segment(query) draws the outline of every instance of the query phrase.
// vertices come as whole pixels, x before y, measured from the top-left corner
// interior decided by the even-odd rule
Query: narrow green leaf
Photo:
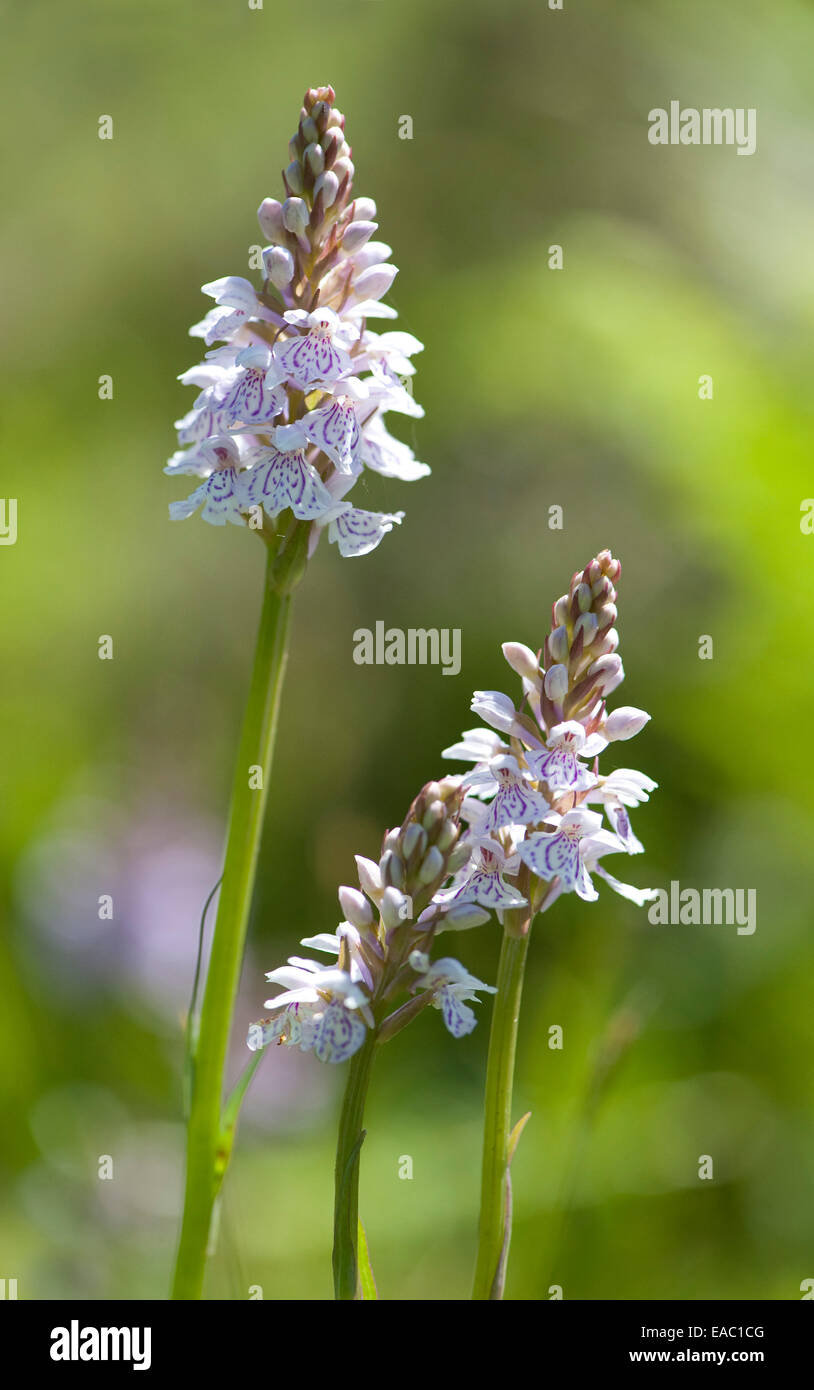
[[[361,1219],[358,1220],[358,1271],[362,1301],[378,1300],[378,1294],[371,1265],[366,1235]]]

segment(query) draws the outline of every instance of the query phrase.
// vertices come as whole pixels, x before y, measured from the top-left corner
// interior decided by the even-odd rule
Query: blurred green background
[[[559,1284],[566,1298],[796,1298],[813,1271],[811,809],[806,732],[814,691],[811,661],[813,538],[800,532],[800,502],[814,492],[811,339],[814,316],[814,8],[793,0],[583,3],[357,0],[249,9],[246,0],[76,3],[4,5],[2,289],[3,495],[19,499],[18,543],[0,550],[3,601],[0,1012],[0,1277],[17,1278],[20,1299],[166,1296],[182,1192],[181,1037],[202,902],[217,877],[232,764],[259,609],[262,548],[237,529],[168,523],[166,505],[184,489],[160,472],[193,393],[175,380],[199,355],[186,330],[206,309],[199,284],[246,268],[261,197],[276,194],[305,86],[331,81],[347,118],[360,192],[372,196],[401,273],[391,296],[404,327],[425,341],[415,386],[427,418],[395,423],[434,476],[406,485],[373,477],[354,493],[360,504],[407,510],[405,525],[360,561],[321,546],[298,595],[278,757],[231,1068],[243,1065],[245,1026],[262,1011],[265,972],[339,918],[335,891],[441,765],[438,751],[469,726],[472,688],[514,689],[500,641],[542,642],[551,602],[601,546],[621,557],[620,628],[627,681],[615,699],[647,708],[653,721],[633,746],[610,751],[608,765],[633,762],[661,784],[634,822],[648,852],[629,866],[637,884],[756,888],[758,928],[657,926],[603,885],[599,904],[563,900],[535,926],[520,1044],[515,1110],[533,1111],[515,1162],[515,1230],[507,1296],[538,1300]],[[389,1299],[467,1297],[475,1242],[488,1002],[473,1037],[455,1043],[431,1010],[384,1051],[375,1073],[362,1171],[362,1209],[381,1295]],[[278,1048],[265,1059],[246,1108],[207,1291],[211,1297],[329,1297],[333,1140],[342,1073]],[[647,112],[670,103],[758,108],[758,153],[648,145]],[[352,632],[376,623],[462,628],[463,671],[354,666]],[[495,979],[499,932],[486,927],[448,943],[482,979]],[[101,893],[114,895],[114,921],[98,921]],[[99,635],[114,637],[114,661],[97,659]],[[114,116],[114,140],[97,139],[99,115]],[[113,375],[114,400],[97,399],[99,375]],[[714,1157],[714,1182],[697,1178],[701,1154]],[[628,1042],[607,1075],[603,1064],[621,1034]],[[565,508],[561,532],[546,525],[551,504]],[[402,114],[414,118],[413,141],[397,138]],[[548,269],[550,245],[563,246],[563,270]],[[551,1025],[564,1028],[564,1050],[548,1049]],[[413,1157],[413,1181],[398,1179],[400,1156]],[[714,400],[697,396],[702,373],[713,377]],[[714,659],[697,658],[703,634],[714,638]],[[112,1156],[113,1181],[98,1178],[100,1156]]]

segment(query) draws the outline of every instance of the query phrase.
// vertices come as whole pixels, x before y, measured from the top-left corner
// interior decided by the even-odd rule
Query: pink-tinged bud
[[[340,180],[335,170],[322,172],[315,181],[314,188],[315,197],[321,193],[324,208],[329,208],[335,201],[337,194]]]
[[[300,197],[291,197],[286,200],[282,207],[282,216],[285,227],[297,236],[303,235],[308,226],[309,218],[309,212],[306,203]]]
[[[567,629],[561,625],[553,629],[548,638],[548,653],[552,661],[558,663],[566,661],[569,648]]]
[[[605,721],[602,731],[605,737],[610,741],[628,740],[638,734],[650,719],[650,715],[645,711],[632,707],[619,707],[610,714]]]
[[[340,156],[333,163],[330,171],[337,179],[340,184],[346,179],[352,180],[355,171],[354,166],[349,158]]]
[[[289,284],[293,277],[295,268],[293,256],[285,247],[275,245],[264,250],[262,259],[266,276],[277,288],[283,288]]]
[[[331,128],[321,136],[319,143],[325,157],[325,167],[330,168],[333,163],[340,155],[344,142],[340,131]]]
[[[535,653],[523,643],[517,642],[507,642],[502,645],[503,656],[514,671],[523,678],[535,683],[539,682],[540,676],[539,662]]]
[[[354,282],[354,292],[360,300],[371,299],[376,301],[388,292],[398,271],[396,267],[391,265],[372,266],[362,272]]]
[[[283,244],[286,240],[286,230],[283,218],[283,210],[280,202],[272,198],[265,198],[258,209],[258,220],[262,231],[267,240],[276,244]]]
[[[490,914],[483,908],[473,903],[466,903],[453,906],[443,915],[436,930],[467,930],[482,925],[490,919]]]
[[[404,862],[393,847],[385,850],[380,860],[380,867],[383,883],[387,886],[402,888],[404,883],[405,871]]]
[[[298,160],[292,160],[285,170],[285,179],[288,186],[294,194],[302,194],[304,187],[303,172],[302,167]]]
[[[379,265],[387,261],[392,254],[392,248],[386,243],[379,241],[370,241],[355,254],[354,259],[358,273],[372,266]]]
[[[417,877],[420,884],[427,885],[433,882],[442,872],[444,868],[444,858],[442,852],[435,846],[431,846],[425,857]]]
[[[607,602],[597,606],[595,605],[594,610],[597,620],[600,629],[612,626],[616,621],[618,615],[618,611],[615,603]]]
[[[552,702],[561,703],[564,699],[568,691],[569,685],[568,671],[565,665],[558,664],[550,667],[546,673],[544,681],[545,693]]]
[[[446,808],[444,804],[439,798],[430,802],[425,811],[423,816],[422,823],[423,827],[429,832],[436,830],[440,824],[442,824],[446,817]]]
[[[345,117],[335,106],[330,112],[327,119],[327,128],[337,127],[343,130],[345,125]]]
[[[582,612],[576,622],[574,629],[574,638],[578,637],[582,632],[583,644],[583,648],[590,646],[598,627],[596,615],[591,612]]]
[[[554,617],[555,623],[559,626],[565,626],[569,615],[570,601],[568,595],[563,595],[555,602],[554,609]]]
[[[323,171],[325,166],[325,158],[324,153],[320,145],[316,143],[312,143],[307,146],[304,154],[304,158],[315,177],[320,175]]]
[[[426,851],[428,842],[426,830],[414,820],[408,825],[401,838],[401,854],[405,861],[411,861],[416,854],[420,859]]]
[[[619,634],[617,629],[613,628],[608,628],[593,644],[592,651],[597,656],[615,652],[619,645]]]
[[[373,923],[373,912],[367,898],[358,890],[348,886],[341,886],[338,891],[339,902],[346,919],[357,929],[362,930]]]
[[[405,895],[392,885],[385,889],[380,905],[381,916],[385,926],[389,931],[398,927],[400,923],[411,920],[410,905]]]
[[[378,902],[383,889],[380,870],[378,864],[364,856],[356,855],[355,859],[361,888],[374,902]]]
[[[372,220],[376,217],[377,208],[374,200],[366,197],[359,197],[355,199],[353,206],[353,222]]]
[[[311,108],[311,116],[321,133],[325,130],[330,112],[330,108],[326,101],[321,100],[317,100]]]
[[[353,254],[362,248],[377,229],[378,223],[371,221],[354,221],[348,226],[342,238],[343,249],[349,254]]]
[[[599,681],[599,693],[604,697],[611,693],[624,680],[624,672],[621,659],[616,653],[601,656],[589,667],[588,677]]]

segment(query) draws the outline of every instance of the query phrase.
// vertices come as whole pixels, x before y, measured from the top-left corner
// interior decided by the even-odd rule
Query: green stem
[[[528,949],[530,923],[526,908],[507,913],[498,971],[497,988],[490,1033],[485,1096],[484,1136],[478,1254],[472,1299],[488,1301],[501,1298],[510,1231],[507,1224],[512,1099],[515,1055],[525,963]]]
[[[225,1133],[222,1121],[224,1071],[253,892],[286,659],[291,593],[279,593],[272,583],[272,553],[270,549],[253,672],[234,775],[223,881],[215,926],[194,1059],[194,1075],[188,1130],[185,1205],[172,1294],[173,1299],[201,1298],[215,1200],[230,1158],[231,1132]],[[250,785],[250,768],[262,768],[262,786]]]
[[[351,1060],[341,1113],[336,1155],[333,1266],[335,1296],[336,1300],[353,1300],[359,1297],[358,1246],[358,1202],[360,1153],[365,1134],[362,1127],[365,1104],[376,1047],[376,1032],[369,1030],[364,1044]]]

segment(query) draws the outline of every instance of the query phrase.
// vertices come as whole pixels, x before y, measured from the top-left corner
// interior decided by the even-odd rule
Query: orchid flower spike
[[[179,377],[200,390],[192,409],[176,423],[181,448],[171,458],[164,472],[197,476],[199,483],[187,498],[170,504],[171,519],[185,519],[197,512],[212,525],[232,524],[256,530],[273,550],[281,587],[295,583],[324,530],[343,556],[368,554],[403,517],[401,512],[380,513],[353,506],[347,495],[365,467],[392,479],[415,480],[431,471],[384,424],[389,411],[422,417],[411,391],[412,357],[423,345],[408,332],[373,332],[369,321],[394,319],[397,312],[382,302],[396,275],[387,244],[374,240],[376,204],[353,194],[354,166],[332,87],[307,91],[283,176],[284,199],[264,198],[257,213],[267,245],[259,256],[260,286],[241,276],[226,276],[202,286],[214,307],[189,331],[208,347],[204,360]]]
[[[569,590],[553,604],[551,628],[539,653],[516,641],[504,643],[504,657],[523,682],[520,705],[499,691],[475,691],[471,707],[491,727],[469,730],[442,755],[475,763],[461,782],[470,793],[461,810],[470,825],[459,841],[472,849],[466,867],[439,893],[439,901],[480,903],[493,907],[501,920],[508,907],[528,906],[531,915],[549,907],[562,892],[575,892],[587,902],[599,897],[591,876],[596,873],[616,892],[640,905],[656,896],[656,890],[635,888],[614,878],[598,861],[609,853],[641,854],[643,846],[632,831],[628,810],[646,800],[657,784],[644,774],[627,768],[600,773],[599,756],[614,742],[635,737],[650,719],[645,711],[622,705],[609,714],[604,700],[624,679],[617,628],[617,588],[622,565],[605,549],[572,578]]]
[[[253,1051],[274,1042],[313,1052],[321,1061],[342,1063],[360,1049],[371,1030],[381,1043],[391,1038],[429,1005],[440,1010],[448,1031],[457,1038],[473,1030],[476,1020],[466,1001],[477,1000],[477,991],[495,992],[449,956],[432,965],[429,954],[437,931],[475,926],[488,920],[490,907],[515,903],[517,895],[499,886],[500,872],[506,868],[500,844],[483,841],[479,884],[466,893],[442,893],[442,887],[469,858],[470,846],[461,847],[460,809],[465,792],[458,778],[428,783],[415,799],[401,827],[386,834],[378,862],[357,856],[359,887],[341,886],[338,897],[345,918],[335,930],[303,939],[302,946],[334,957],[330,964],[320,964],[309,958],[291,957],[288,964],[270,972],[267,978],[283,990],[265,1003],[270,1015],[251,1025],[247,1041]]]

